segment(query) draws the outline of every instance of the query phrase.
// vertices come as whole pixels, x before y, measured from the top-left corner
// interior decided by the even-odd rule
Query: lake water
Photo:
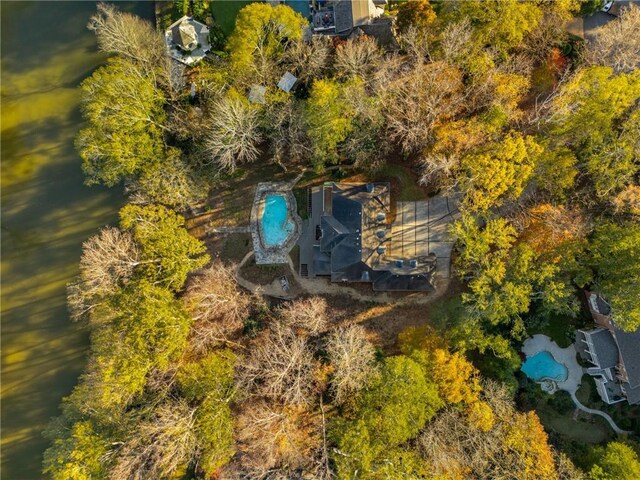
[[[47,443],[41,433],[51,417],[58,415],[60,400],[70,393],[85,363],[88,344],[86,332],[70,322],[65,305],[65,285],[77,272],[82,242],[105,224],[115,224],[118,210],[124,201],[119,188],[84,187],[79,158],[74,150],[73,139],[81,124],[78,84],[106,59],[97,52],[94,35],[84,27],[95,8],[95,2],[2,2],[1,37],[2,44],[2,129],[1,133],[2,213],[2,359],[2,479],[40,479],[41,458]],[[153,4],[148,2],[117,4],[151,20]]]

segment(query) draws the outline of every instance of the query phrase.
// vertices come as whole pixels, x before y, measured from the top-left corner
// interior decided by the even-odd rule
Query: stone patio
[[[302,230],[302,222],[297,213],[297,205],[295,197],[291,190],[291,183],[279,182],[266,182],[257,184],[251,214],[251,218],[249,227],[252,237],[256,264],[285,264],[289,262],[289,253],[296,243]],[[268,247],[263,240],[260,224],[264,207],[264,198],[269,194],[279,193],[285,196],[287,202],[288,214],[295,226],[294,230],[289,236],[283,245],[274,247]]]

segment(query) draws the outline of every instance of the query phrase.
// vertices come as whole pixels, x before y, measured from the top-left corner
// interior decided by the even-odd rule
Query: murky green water
[[[82,124],[78,109],[79,97],[78,84],[106,59],[97,52],[94,35],[85,28],[89,17],[95,10],[95,2],[1,2],[2,84],[1,152],[2,164],[2,293],[2,480],[40,479],[41,457],[47,443],[41,433],[52,416],[58,415],[61,398],[70,393],[84,365],[88,344],[87,334],[70,322],[65,305],[65,285],[76,273],[82,242],[102,225],[115,223],[118,208],[125,201],[118,189],[89,188],[84,186],[79,157],[74,151],[73,138]],[[152,3],[141,2],[135,5],[119,4],[152,19]]]

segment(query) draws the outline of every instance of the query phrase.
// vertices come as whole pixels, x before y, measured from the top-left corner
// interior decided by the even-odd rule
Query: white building
[[[191,17],[183,16],[169,27],[165,33],[165,41],[170,56],[175,59],[187,65],[192,65],[204,58],[211,47],[209,39],[209,28],[204,24],[195,20]]]
[[[640,328],[634,332],[626,332],[616,327],[615,323],[610,314],[610,307],[600,295],[588,291],[587,296],[589,308],[597,327],[592,330],[577,330],[576,335],[576,348],[581,357],[593,366],[585,371],[594,378],[598,392],[603,401],[609,404],[617,403],[626,400],[632,405],[640,404]]]

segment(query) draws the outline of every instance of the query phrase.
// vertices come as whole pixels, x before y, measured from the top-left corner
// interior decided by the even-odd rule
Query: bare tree
[[[114,466],[109,473],[109,478],[113,480],[143,480],[151,478],[169,478],[186,466],[197,453],[197,439],[195,433],[195,408],[191,407],[183,400],[174,400],[157,406],[151,418],[141,422],[132,436],[117,452]]]
[[[399,42],[402,47],[407,53],[414,63],[419,64],[432,60],[431,52],[432,48],[430,40],[434,34],[430,34],[422,29],[417,28],[415,25],[410,25],[399,37]]]
[[[279,103],[274,102],[267,105],[265,111],[263,128],[265,135],[269,140],[275,161],[286,170],[293,164],[307,159],[311,153],[310,142],[305,132],[303,106],[293,97],[289,97],[285,102]]]
[[[361,36],[349,40],[336,48],[334,67],[338,77],[350,78],[354,77],[358,77],[366,81],[377,68],[382,59],[382,52],[375,39],[367,36]]]
[[[117,228],[106,227],[99,234],[89,238],[83,245],[83,251],[80,262],[80,272],[78,280],[68,285],[68,302],[72,318],[78,320],[90,312],[103,298],[113,293],[119,288],[126,284],[132,275],[135,267],[141,263],[138,250],[132,235]]]
[[[557,468],[558,480],[585,480],[586,476],[576,467],[566,454],[562,453],[563,452],[554,451],[555,462]]]
[[[551,17],[547,16],[544,21],[539,22],[536,28],[526,36],[523,48],[526,55],[532,61],[541,63],[546,61],[554,48],[565,43],[568,36],[566,29],[566,22],[556,17]]]
[[[332,50],[329,37],[323,35],[315,36],[309,41],[302,40],[291,43],[285,53],[286,61],[290,66],[291,70],[294,71],[299,82],[309,84],[315,79],[322,77],[328,68],[330,62]]]
[[[620,17],[602,26],[595,31],[595,38],[587,50],[589,60],[593,63],[612,67],[618,72],[630,72],[640,68],[640,16],[640,7],[631,4],[627,7],[622,9]]]
[[[433,138],[433,129],[437,122],[441,122],[454,116],[458,113],[463,105],[462,86],[462,80],[460,72],[444,63],[439,62],[426,65],[418,65],[408,73],[396,79],[391,85],[390,91],[394,92],[386,99],[386,111],[387,125],[391,138],[399,143],[406,154],[419,151],[429,145]]]
[[[164,67],[167,60],[166,55],[166,49],[163,38],[150,23],[134,15],[119,11],[112,5],[100,2],[97,6],[97,13],[91,17],[87,28],[95,32],[100,50],[109,53],[115,53],[129,60],[140,67],[148,74],[158,67]]]
[[[315,335],[325,330],[327,326],[327,305],[325,300],[320,297],[311,297],[311,298],[289,302],[279,309],[279,313],[283,323],[300,334],[305,335]]]
[[[375,364],[375,350],[372,344],[367,340],[365,331],[360,325],[352,325],[347,327],[334,330],[328,337],[326,347],[333,369],[333,373],[331,381],[331,389],[337,404],[341,404],[364,388],[375,378],[377,371]]]
[[[312,414],[303,408],[251,401],[244,404],[237,417],[237,438],[240,454],[238,464],[234,467],[243,478],[290,478],[295,473],[315,471],[315,460],[321,447],[321,420],[318,415]]]
[[[629,214],[635,216],[640,216],[640,185],[629,185],[610,200],[616,214]]]
[[[184,297],[184,303],[194,320],[190,336],[190,344],[192,349],[197,352],[202,353],[227,340],[242,329],[244,321],[248,318],[252,303],[252,297],[242,291],[235,278],[235,266],[225,264],[216,260],[211,266],[197,273],[188,283]]]
[[[390,53],[383,56],[382,60],[379,62],[378,67],[374,71],[369,81],[370,89],[375,92],[379,92],[387,90],[392,82],[399,76],[405,67],[404,56],[394,53]]]
[[[488,429],[481,428],[469,421],[469,417],[460,409],[448,408],[440,412],[418,437],[417,443],[419,450],[432,469],[432,475],[456,477],[460,475],[481,480],[488,480],[518,478],[537,478],[544,479],[557,478],[555,468],[549,448],[541,438],[532,450],[537,450],[532,455],[514,447],[513,443],[516,438],[525,446],[534,440],[527,440],[527,436],[530,432],[528,422],[529,414],[518,412],[505,386],[493,381],[484,383],[483,401],[490,407],[495,419],[492,427]],[[580,478],[569,476],[571,469],[567,464],[562,466],[563,478]]]
[[[240,366],[239,377],[239,384],[242,390],[250,394],[254,393],[290,405],[309,405],[313,403],[314,397],[314,372],[318,366],[313,356],[312,351],[305,338],[297,335],[291,327],[279,322],[275,322],[266,334],[254,342],[248,350],[252,353]]]
[[[473,28],[468,18],[461,21],[453,23],[448,23],[440,36],[440,51],[443,58],[452,65],[458,63],[458,59],[467,57],[473,53],[474,46],[473,37]]]
[[[263,140],[259,130],[259,122],[258,111],[247,102],[235,97],[225,96],[213,102],[209,118],[209,128],[204,143],[204,150],[210,160],[223,170],[234,171],[240,163],[251,162],[257,159],[259,153],[258,144]]]

